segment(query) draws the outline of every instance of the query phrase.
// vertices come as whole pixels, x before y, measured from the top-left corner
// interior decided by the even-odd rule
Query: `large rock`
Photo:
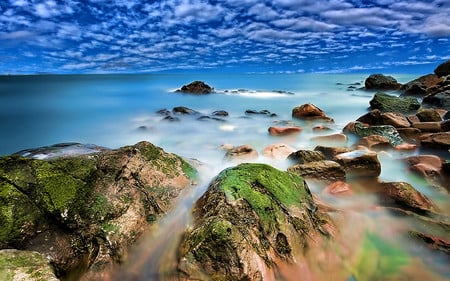
[[[343,180],[345,179],[346,175],[344,168],[338,163],[334,161],[326,160],[317,161],[309,162],[302,164],[296,164],[288,168],[288,171],[309,179],[313,179],[322,181],[331,182]]]
[[[309,119],[307,120],[314,119],[323,119],[329,121],[333,121],[332,118],[326,116],[325,112],[324,111],[313,104],[309,103],[308,103],[296,107],[292,109],[292,116],[293,118],[302,119]]]
[[[349,152],[340,154],[335,157],[336,161],[343,167],[346,172],[347,176],[362,177],[378,177],[381,172],[381,165],[378,159],[376,152],[368,150],[357,150]]]
[[[428,92],[427,93],[428,88],[432,87],[438,84],[442,80],[436,75],[432,74],[428,74],[420,77],[405,84],[400,88],[403,92],[402,96],[403,95],[425,96]]]
[[[184,188],[191,185],[196,176],[196,170],[180,157],[166,152],[147,142],[141,142],[133,146],[91,154],[42,160],[12,156],[0,157],[0,226],[0,248],[13,248],[36,251],[47,257],[56,268],[58,275],[63,277],[74,271],[79,273],[93,269],[100,271],[121,260],[130,245],[156,220],[173,207],[173,201]]]
[[[358,136],[362,138],[363,137],[374,135],[382,136],[387,138],[391,144],[394,147],[403,143],[404,143],[404,141],[400,136],[396,128],[390,125],[374,126],[367,127],[362,124],[358,122],[357,121],[354,125],[355,130],[354,133]]]
[[[294,161],[298,164],[303,164],[311,162],[318,161],[326,160],[324,155],[321,151],[303,150],[297,150],[289,155],[287,159]]]
[[[450,149],[450,132],[441,132],[439,133],[434,133],[423,135],[420,139],[421,145],[434,148],[447,150]]]
[[[287,278],[292,281],[292,276],[283,276],[288,273],[278,270],[301,261],[301,267],[309,267],[308,262],[317,263],[317,259],[305,262],[304,254],[308,251],[313,251],[328,234],[327,227],[329,223],[328,217],[318,211],[310,192],[302,178],[287,172],[283,172],[264,164],[242,164],[223,171],[215,178],[201,198],[196,202],[193,214],[193,225],[182,239],[178,257],[179,280],[277,280]]]
[[[396,112],[404,114],[414,113],[420,108],[420,104],[415,97],[398,97],[394,96],[381,92],[377,92],[369,103],[370,103],[371,109],[378,109],[382,112]]]
[[[395,127],[396,128],[407,128],[411,126],[410,122],[408,120],[404,115],[400,113],[390,112],[386,112],[381,115],[382,123],[382,125],[391,125]]]
[[[416,115],[420,121],[421,122],[439,122],[443,120],[439,111],[435,109],[422,109],[416,113]]]
[[[401,85],[402,84],[398,83],[396,79],[391,76],[386,76],[382,74],[371,74],[365,81],[365,88],[369,90],[396,90],[400,89]]]
[[[208,94],[213,92],[214,90],[212,87],[201,81],[194,81],[190,83],[190,84],[182,86],[181,89],[177,90],[177,92],[187,93],[194,94]]]
[[[450,75],[450,60],[447,60],[447,61],[439,65],[434,71],[435,74],[439,77],[447,76]]]

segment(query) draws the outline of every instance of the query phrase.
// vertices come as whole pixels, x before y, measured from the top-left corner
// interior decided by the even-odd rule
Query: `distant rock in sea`
[[[386,76],[382,74],[371,74],[365,81],[365,88],[369,90],[396,90],[400,89],[401,85],[402,84],[398,83],[396,79],[391,76]]]
[[[190,83],[190,84],[182,86],[181,89],[176,90],[176,92],[186,93],[193,94],[208,94],[214,92],[214,88],[213,88],[207,84],[201,81],[194,81]]]

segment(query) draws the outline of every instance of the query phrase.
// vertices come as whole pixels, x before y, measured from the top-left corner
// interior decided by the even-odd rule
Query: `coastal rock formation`
[[[411,81],[405,84],[401,87],[401,91],[403,91],[402,95],[422,96],[422,97],[426,95],[428,93],[428,89],[436,85],[440,82],[442,81],[438,76],[433,74],[428,74],[430,75],[425,75]]]
[[[439,111],[435,109],[422,109],[417,112],[416,115],[421,122],[439,122],[443,120]]]
[[[371,109],[378,109],[382,112],[393,112],[405,114],[414,113],[420,108],[420,104],[415,97],[398,97],[394,96],[381,92],[377,92],[369,103],[370,103]]]
[[[288,168],[288,171],[309,179],[322,180],[320,181],[332,182],[341,180],[345,180],[346,174],[344,168],[338,163],[334,161],[326,160],[317,161],[309,162],[302,164],[296,164]]]
[[[439,65],[434,71],[435,74],[440,77],[446,76],[450,75],[450,60],[447,60],[447,61]]]
[[[183,238],[179,250],[178,269],[180,273],[179,280],[274,280],[278,279],[293,280],[291,276],[275,276],[286,273],[276,269],[295,264],[298,259],[305,254],[307,249],[311,250],[329,235],[328,228],[330,222],[328,216],[318,211],[310,192],[302,178],[291,173],[283,172],[264,164],[242,164],[223,171],[215,178],[201,198],[196,202],[193,213],[194,218],[193,225]],[[302,262],[302,268],[309,265]]]
[[[193,94],[199,94],[197,95],[204,94],[209,94],[215,91],[214,90],[212,87],[205,83],[201,81],[194,81],[187,85],[183,85],[180,90],[179,88],[176,92],[186,93]]]
[[[293,118],[310,120],[311,119],[321,119],[326,120],[331,122],[334,120],[331,118],[326,116],[325,112],[321,109],[314,105],[310,103],[308,103],[293,108],[292,111],[292,116]]]
[[[18,156],[7,156],[0,158],[0,201],[2,206],[0,216],[0,248],[13,248],[24,250],[36,251],[49,258],[59,276],[63,277],[76,271],[81,274],[88,269],[94,276],[96,271],[101,271],[120,261],[126,253],[129,246],[156,220],[173,207],[173,201],[183,189],[191,185],[197,174],[196,170],[179,156],[168,153],[148,142],[140,142],[135,145],[86,155],[60,157],[48,160],[31,159]]]
[[[382,74],[371,74],[365,81],[365,88],[368,90],[396,90],[400,89],[401,85],[402,84],[398,83],[396,79],[391,76],[386,76]]]

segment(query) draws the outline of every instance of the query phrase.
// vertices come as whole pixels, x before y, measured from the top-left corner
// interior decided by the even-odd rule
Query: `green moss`
[[[181,164],[181,168],[183,172],[189,179],[193,180],[197,180],[199,176],[197,170],[183,159],[180,157]]]
[[[152,144],[148,142],[141,142],[135,145],[146,159],[149,161],[156,160],[160,158],[163,152],[163,150],[159,147]]]
[[[266,231],[272,230],[278,224],[277,220],[284,216],[282,209],[294,206],[301,208],[304,202],[310,203],[312,199],[309,193],[306,189],[302,178],[294,174],[280,171],[266,164],[254,164],[247,163],[231,168],[225,170],[219,174],[218,179],[220,189],[224,191],[228,200],[236,201],[237,200],[246,200],[258,215],[262,222],[263,226]]]
[[[101,225],[102,230],[108,235],[112,235],[118,233],[120,229],[119,226],[116,225],[111,223],[105,223]]]
[[[49,280],[57,280],[48,261],[43,256],[36,252],[13,250],[0,250],[0,280],[10,281],[11,280],[16,280],[20,275],[20,280],[40,281]]]

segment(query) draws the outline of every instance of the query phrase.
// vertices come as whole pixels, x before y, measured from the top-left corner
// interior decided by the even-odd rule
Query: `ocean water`
[[[225,152],[219,148],[222,144],[240,145],[249,144],[260,153],[266,146],[277,143],[284,143],[295,149],[313,149],[317,144],[310,140],[316,136],[342,132],[343,127],[368,111],[369,101],[375,93],[357,89],[364,85],[365,74],[175,74],[145,75],[70,75],[0,76],[0,155],[6,155],[25,149],[65,142],[77,142],[115,148],[145,140],[183,157],[197,159],[209,167],[202,172],[200,185],[182,195],[174,211],[163,220],[157,231],[142,241],[143,247],[130,258],[139,261],[140,268],[132,268],[133,272],[139,272],[136,280],[147,280],[148,276],[161,275],[161,266],[174,258],[174,242],[190,222],[189,211],[193,203],[205,190],[209,181],[224,168],[234,164],[223,161]],[[415,261],[406,271],[408,276],[416,276],[418,280],[444,280],[450,277],[447,258],[419,248],[423,259],[417,258],[417,246],[406,239],[391,233],[404,232],[408,221],[386,214],[374,216],[371,208],[376,204],[376,200],[357,191],[355,197],[337,202],[333,198],[329,203],[351,211],[360,210],[371,223],[358,225],[358,229],[373,231],[373,224],[383,223],[391,227],[376,230],[379,235],[388,239],[391,244],[401,245]],[[388,151],[379,155],[382,165],[381,181],[406,181],[431,198],[448,214],[448,196],[429,188],[427,184],[405,172],[405,168],[398,159],[419,153],[419,151]],[[324,123],[331,131],[316,133],[311,128],[321,123],[292,120],[291,113],[294,107],[306,103],[313,103],[334,119],[334,123]],[[169,122],[156,111],[163,109],[171,110],[177,106],[184,106],[199,111],[201,115],[209,115],[216,110],[226,110],[229,114],[223,122],[214,120],[199,121],[196,116],[179,116],[180,122]],[[176,89],[195,80],[201,80],[214,87],[217,93],[199,96],[175,93]],[[300,134],[287,137],[269,136],[267,129],[284,121],[288,121],[303,128]],[[290,163],[261,156],[254,161],[270,164],[285,170]],[[277,116],[271,117],[245,114],[246,110],[268,110]],[[418,77],[414,75],[394,75],[400,83],[404,83]],[[310,182],[311,191],[320,195],[323,187]],[[349,146],[355,140],[349,139]],[[449,158],[448,152],[444,157]]]

